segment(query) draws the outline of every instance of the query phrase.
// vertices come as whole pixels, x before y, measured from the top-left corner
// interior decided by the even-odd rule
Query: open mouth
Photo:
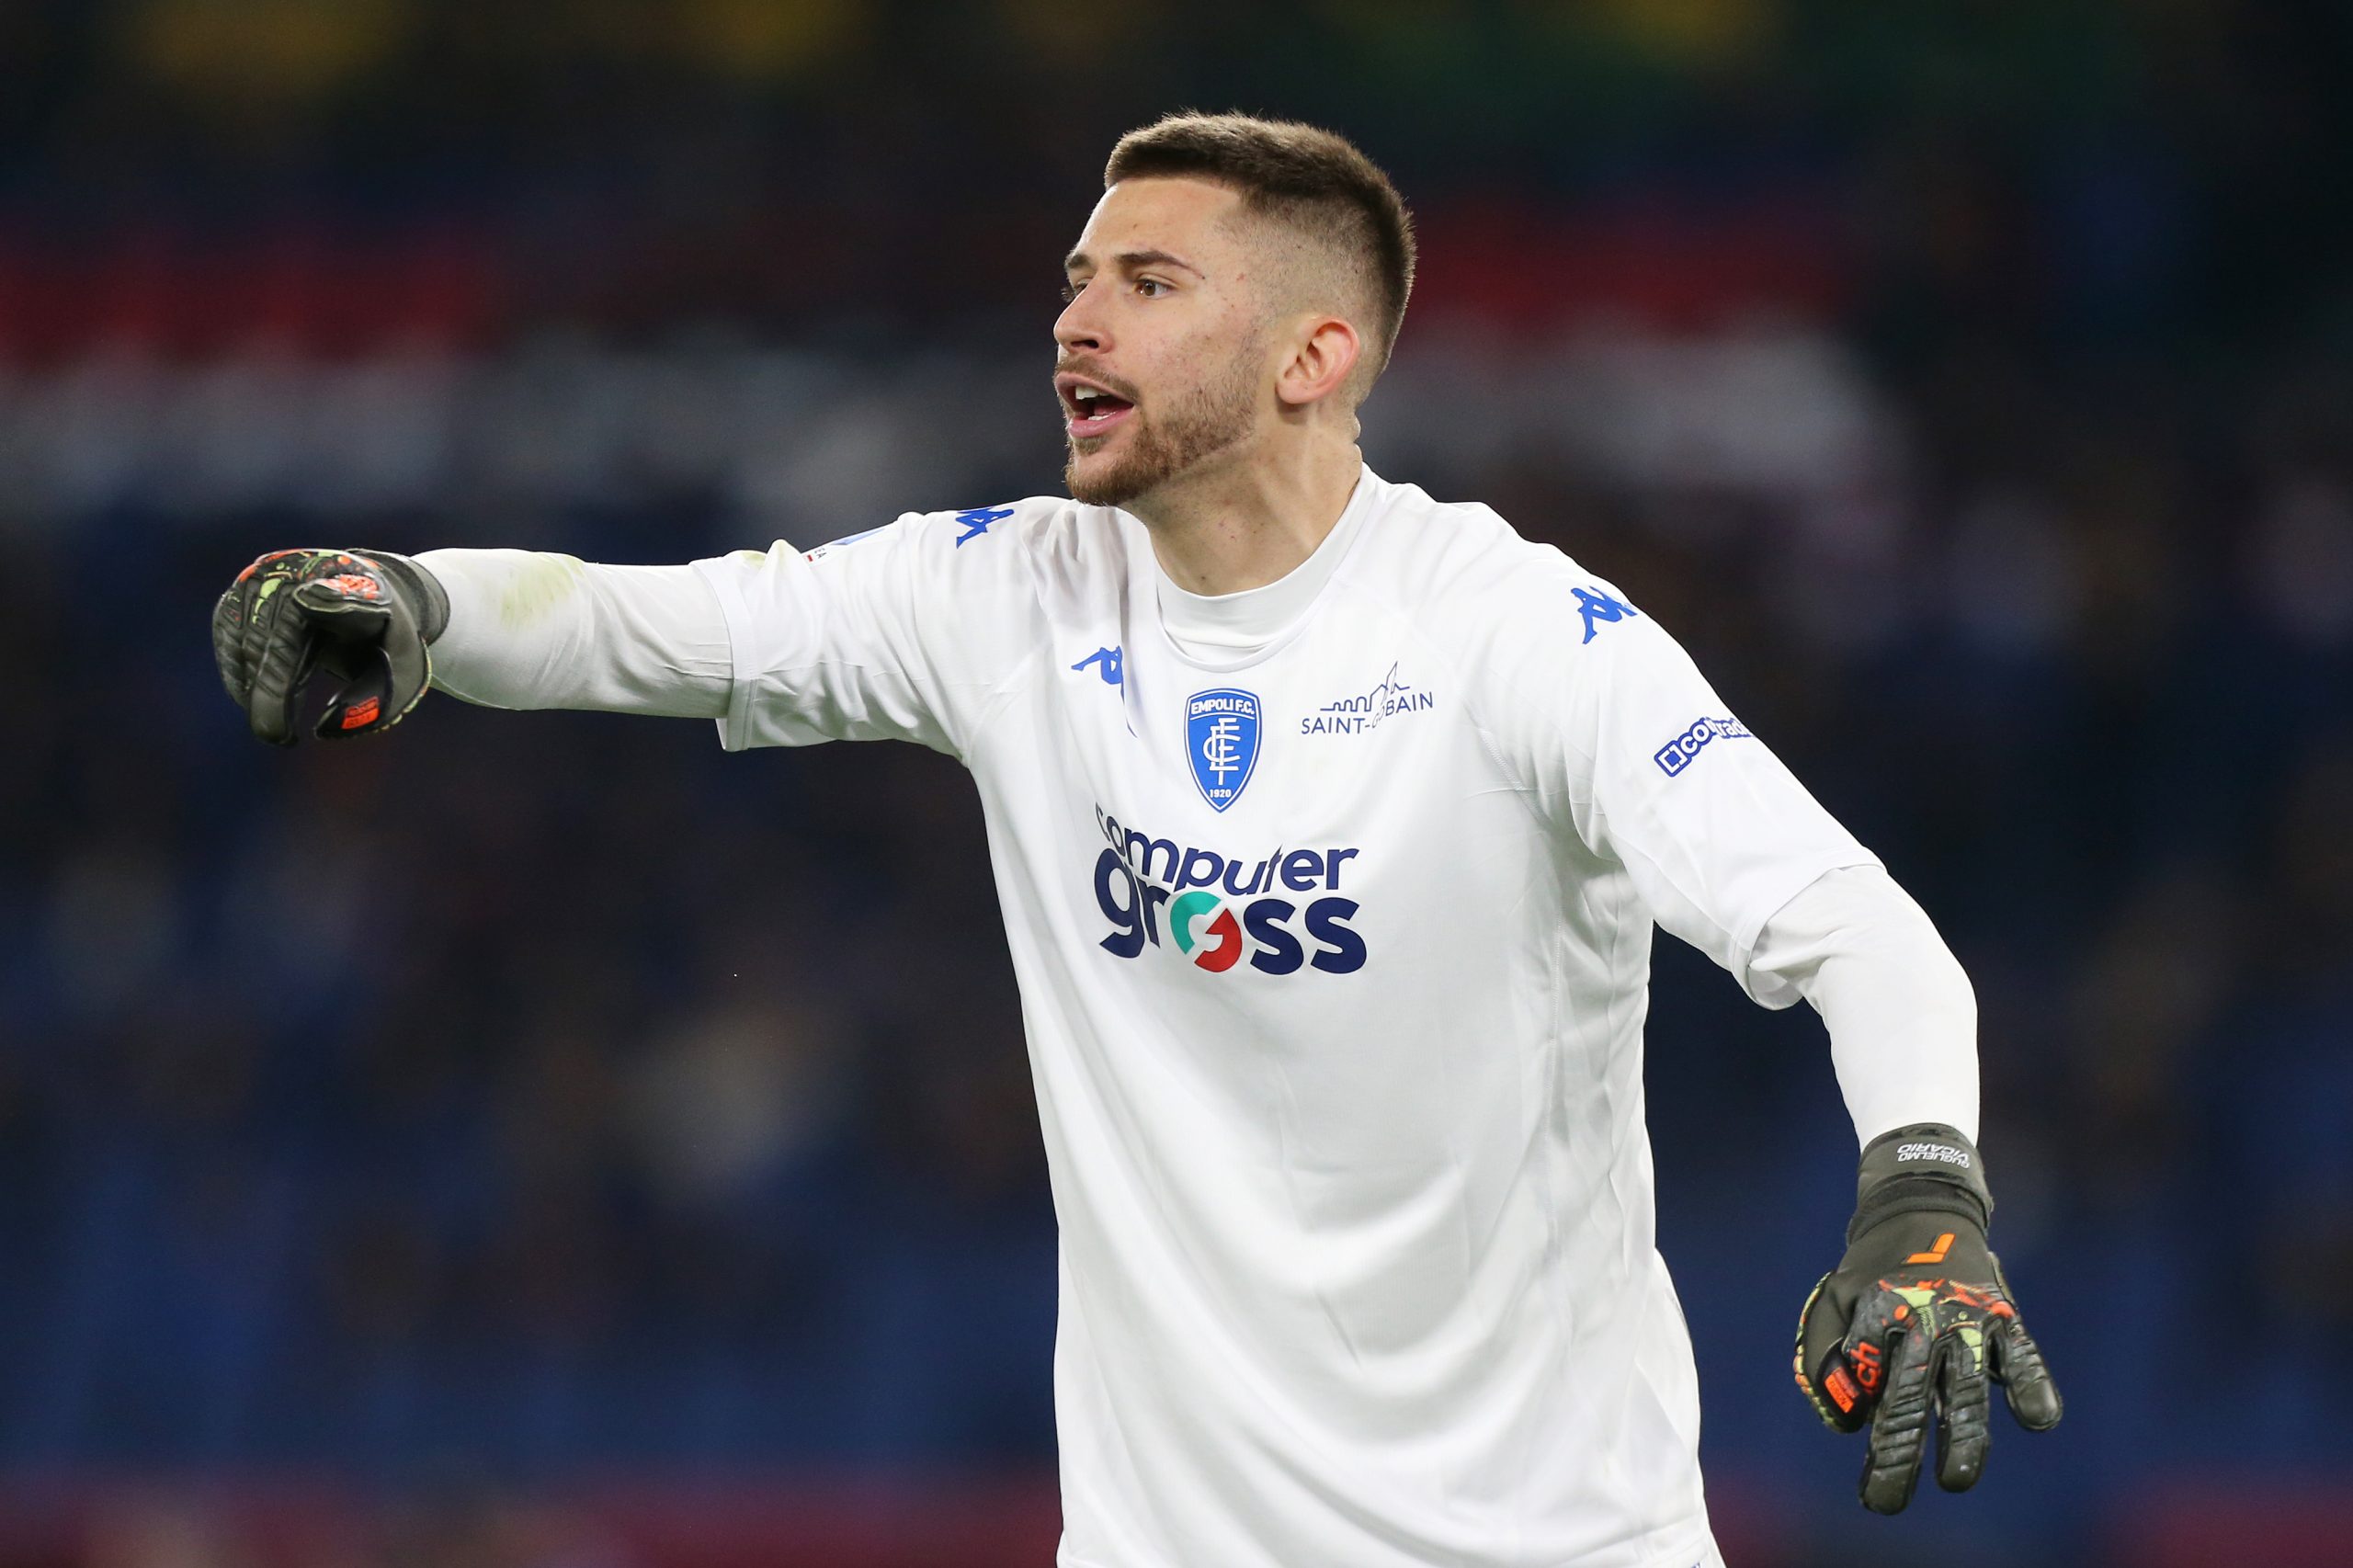
[[[1057,378],[1057,389],[1066,410],[1066,428],[1073,440],[1083,440],[1103,437],[1132,413],[1134,403],[1098,384],[1065,375]]]

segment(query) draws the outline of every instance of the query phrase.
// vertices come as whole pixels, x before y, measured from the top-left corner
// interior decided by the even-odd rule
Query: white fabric
[[[1652,918],[1700,947],[1768,1005],[1813,994],[1841,1033],[1850,1027],[1838,954],[1799,937],[1756,962],[1767,922],[1828,871],[1878,864],[1726,710],[1676,642],[1608,585],[1478,506],[1444,505],[1365,472],[1303,605],[1290,578],[1199,617],[1162,576],[1134,517],[1052,497],[899,521],[805,554],[784,543],[694,563],[722,619],[669,575],[590,569],[540,617],[479,638],[457,623],[508,591],[488,582],[455,606],[436,680],[452,690],[672,712],[710,701],[710,649],[723,630],[733,672],[719,728],[729,749],[840,738],[908,738],[960,756],[980,787],[1028,1035],[1063,1244],[1056,1383],[1066,1523],[1061,1562],[1083,1567],[1685,1568],[1712,1558],[1696,1453],[1699,1415],[1688,1333],[1658,1252],[1641,1072]],[[1867,1040],[1841,1055],[1870,1076]]]
[[[449,623],[430,649],[434,687],[476,704],[515,710],[565,708],[710,718],[725,713],[733,668],[723,617],[708,582],[689,566],[621,566],[584,562],[568,555],[501,549],[444,549],[426,551],[415,558],[439,581],[449,599]]]
[[[1970,982],[1926,913],[1882,869],[1858,867],[1828,872],[1770,917],[1755,948],[1749,966],[1762,1001],[1783,1006],[1802,993],[1821,1014],[1829,1030],[1836,1070],[1860,1145],[1894,1128],[1922,1122],[1940,1122],[1977,1139],[1979,1091],[1975,1000]]]

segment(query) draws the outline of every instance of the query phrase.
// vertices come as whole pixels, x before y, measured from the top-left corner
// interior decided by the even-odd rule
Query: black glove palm
[[[1967,1490],[1982,1473],[1990,1440],[1990,1381],[2004,1383],[2014,1416],[2029,1430],[2046,1430],[2059,1421],[2063,1405],[2038,1348],[2022,1327],[2004,1274],[1985,1241],[1991,1205],[1979,1157],[1969,1141],[1950,1128],[1922,1124],[1875,1138],[1864,1154],[1858,1208],[1841,1265],[1819,1282],[1801,1311],[1795,1360],[1796,1381],[1826,1424],[1843,1433],[1873,1424],[1859,1490],[1864,1506],[1883,1514],[1902,1511],[1916,1485],[1928,1429],[1941,1412],[1937,1471],[1940,1487]]]
[[[265,555],[244,569],[218,601],[211,620],[216,662],[228,694],[245,710],[254,734],[276,745],[294,744],[295,708],[313,671],[326,669],[340,684],[315,733],[325,739],[377,733],[397,724],[422,699],[432,676],[427,645],[447,624],[448,599],[431,574],[407,558],[387,552],[290,549]]]

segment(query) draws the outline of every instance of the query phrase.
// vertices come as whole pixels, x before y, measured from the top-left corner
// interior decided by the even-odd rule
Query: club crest
[[[1249,782],[1258,756],[1262,729],[1262,708],[1256,694],[1233,688],[1220,688],[1195,694],[1187,701],[1187,749],[1193,775],[1205,800],[1220,813],[1231,806]]]

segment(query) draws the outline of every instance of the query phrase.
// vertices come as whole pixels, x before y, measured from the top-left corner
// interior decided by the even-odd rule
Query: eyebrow
[[[1157,248],[1117,253],[1109,260],[1123,270],[1132,271],[1142,267],[1156,266],[1173,266],[1205,279],[1207,276],[1199,268],[1171,253]],[[1066,274],[1091,267],[1093,260],[1082,251],[1074,251],[1065,258],[1064,270]]]

